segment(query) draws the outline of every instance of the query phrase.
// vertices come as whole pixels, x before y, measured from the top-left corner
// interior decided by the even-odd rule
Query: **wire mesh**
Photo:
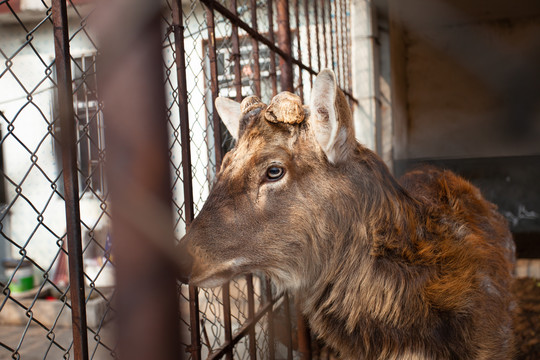
[[[33,358],[53,359],[74,357],[69,285],[62,155],[58,102],[55,53],[51,8],[45,0],[21,2],[0,1],[0,125],[3,160],[0,172],[5,192],[0,214],[1,255],[11,259],[1,280],[0,316],[0,358]],[[194,215],[200,211],[209,193],[219,160],[217,154],[228,151],[233,145],[233,140],[224,128],[213,128],[212,82],[217,80],[219,95],[237,99],[257,93],[267,103],[281,88],[280,81],[283,69],[279,65],[283,49],[277,49],[277,0],[181,1],[184,54],[179,54],[176,47],[173,0],[163,2],[163,32],[162,43],[169,142],[174,228],[177,240],[184,235],[187,221],[182,152],[184,145],[191,149],[190,166]],[[109,195],[105,171],[106,156],[104,107],[98,89],[99,51],[89,26],[95,5],[91,2],[70,0],[68,4],[69,28],[62,29],[69,37],[73,103],[76,128],[77,173],[79,180],[83,258],[80,271],[84,271],[89,347],[88,359],[116,358],[116,341],[113,331],[115,314],[114,259],[110,252],[114,242],[110,233]],[[201,357],[205,358],[230,345],[231,339],[227,339],[228,314],[223,307],[230,304],[230,328],[235,344],[223,353],[238,359],[300,357],[300,350],[288,348],[290,340],[283,339],[279,326],[295,329],[295,320],[284,319],[283,300],[271,306],[275,299],[267,297],[272,292],[265,278],[252,276],[232,281],[228,287],[212,290],[198,289],[198,344],[193,344],[189,333],[194,326],[188,287],[178,285],[178,298],[184,337],[180,341],[188,351],[200,346]],[[349,37],[349,2],[344,0],[289,0],[289,8],[291,45],[289,49],[293,65],[294,90],[308,100],[314,74],[326,66],[336,68],[341,87],[350,92]],[[186,79],[189,145],[182,142],[179,77]],[[33,288],[21,292],[17,287],[29,267],[33,273]],[[209,46],[208,5],[212,5],[215,34],[215,47]],[[216,51],[217,79],[212,78],[210,51]],[[184,56],[186,67],[178,71],[177,60],[179,56]]]

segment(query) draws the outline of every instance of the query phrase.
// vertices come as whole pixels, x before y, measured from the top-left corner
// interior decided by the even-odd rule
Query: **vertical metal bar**
[[[184,202],[184,212],[186,228],[189,226],[194,218],[194,207],[191,162],[191,144],[189,130],[188,95],[187,88],[184,37],[183,10],[181,0],[172,0],[172,7],[173,27],[175,43],[177,79],[180,123],[180,130],[182,153],[183,186]],[[189,285],[189,300],[191,336],[191,342],[190,349],[193,359],[200,359],[201,355],[198,292],[196,287]]]
[[[297,321],[298,343],[298,349],[301,355],[301,360],[310,360],[312,357],[311,345],[310,336],[310,331],[306,321],[300,310],[298,303],[296,307],[297,315]]]
[[[281,91],[287,91],[294,92],[293,74],[292,63],[291,35],[289,13],[289,0],[277,0],[277,12],[278,34],[278,46],[287,56],[286,58],[280,57],[281,79]]]
[[[335,0],[328,0],[329,12],[329,20],[330,36],[330,40],[331,62],[331,68],[335,70],[337,68],[335,60],[335,53],[337,49],[338,48],[334,46],[334,37],[337,36],[337,32],[332,25],[336,22],[331,20],[334,18],[335,20],[336,12]],[[334,9],[332,9],[332,4],[334,4]]]
[[[341,53],[343,44],[342,43],[340,47],[340,39],[342,38],[343,34],[339,31],[338,26],[338,14],[339,8],[337,2],[337,0],[333,0],[334,4],[334,24],[336,37],[335,42],[336,40],[336,51],[337,63],[335,68],[338,73],[338,79],[340,79],[339,74],[340,69],[341,71],[342,62]]]
[[[259,43],[256,39],[252,38],[252,48],[254,71],[254,78],[255,92],[258,97],[261,97],[261,77],[260,73],[259,52]],[[256,31],[258,31],[257,14],[257,0],[250,0],[251,12],[251,16],[252,28]]]
[[[257,39],[252,39],[252,40],[254,71],[254,76],[255,92],[258,97],[261,97],[260,68],[259,59],[259,45]],[[248,288],[248,319],[251,320],[254,318],[255,314],[254,291],[253,284],[253,277],[251,274],[247,276]],[[250,358],[255,360],[257,355],[256,350],[256,345],[255,326],[249,331],[249,340]],[[258,31],[257,16],[257,0],[250,0],[251,8],[251,16],[252,28],[256,31]]]
[[[208,46],[210,67],[212,102],[213,107],[216,99],[219,93],[218,84],[217,62],[216,49],[215,22],[214,9],[212,3],[208,3],[206,11],[206,19],[208,30]],[[221,126],[218,113],[214,109],[212,112],[212,120],[214,131],[215,154],[216,168],[216,173],[219,171],[223,155],[222,150],[222,145]]]
[[[319,24],[318,9],[317,5],[318,1],[316,0],[313,3],[314,10],[315,24],[316,41],[317,57],[317,62],[318,66],[317,71],[321,71],[321,58],[320,51],[319,30]]]
[[[242,100],[242,81],[241,77],[240,50],[238,30],[238,26],[235,22],[231,22],[232,34],[232,57],[234,62],[233,66],[234,76],[234,84],[236,92],[236,101],[239,102]],[[231,10],[234,15],[238,17],[237,8],[237,0],[232,0],[231,4],[232,8]]]
[[[340,74],[340,79],[344,79],[341,83],[341,88],[346,88],[345,81],[345,58],[347,55],[347,45],[345,40],[348,34],[344,25],[343,16],[345,11],[344,4],[343,0],[339,0],[340,5],[337,11],[339,13],[341,37],[342,59],[342,64],[339,70]]]
[[[302,61],[301,41],[300,30],[300,21],[299,0],[293,0],[294,2],[295,15],[296,27],[297,51],[298,61]],[[302,70],[299,66],[298,71],[299,78],[298,81],[298,87],[299,95],[304,102],[304,96],[303,81]]]
[[[231,311],[230,296],[230,283],[227,283],[222,286],[223,305],[224,317],[225,343],[230,343],[232,339]],[[226,359],[232,359],[233,353],[233,349],[229,348],[226,353]]]
[[[272,86],[272,96],[274,96],[278,93],[277,86],[277,72],[275,59],[276,55],[270,48],[270,74]],[[275,44],[274,26],[273,23],[274,19],[273,18],[273,0],[268,0],[268,5],[267,3],[268,11],[269,34],[269,38],[272,44]]]
[[[212,3],[207,4],[206,18],[208,29],[208,45],[210,68],[212,100],[212,107],[214,105],[219,93],[218,82],[217,63],[216,48],[215,25],[215,18],[214,9]],[[230,292],[229,283],[222,286],[225,334],[225,341],[229,342],[232,338],[232,334],[230,302]],[[221,125],[217,111],[214,109],[212,113],[214,132],[216,171],[216,174],[219,170],[223,155],[222,150]],[[226,359],[232,359],[232,349],[227,352]],[[237,100],[240,95],[237,87]],[[238,50],[238,43],[237,45],[237,52]]]
[[[248,307],[248,319],[251,320],[254,318],[255,314],[254,285],[253,287],[253,276],[254,275],[250,274],[246,276],[247,285]],[[249,349],[250,359],[256,360],[257,356],[255,325],[249,329]]]
[[[287,323],[285,327],[287,344],[286,343],[287,349],[287,358],[288,360],[292,360],[293,358],[293,345],[292,340],[291,323],[290,300],[288,294],[285,294],[283,303],[285,315],[285,320],[286,318]]]
[[[268,356],[269,354],[269,360],[275,360],[275,343],[274,324],[274,320],[273,309],[271,306],[268,312],[268,333],[269,351]],[[272,287],[270,279],[266,279],[265,290],[266,288],[266,303],[272,303],[273,301],[272,291]]]
[[[347,87],[348,91],[352,94],[352,70],[351,55],[352,51],[351,38],[351,32],[350,34],[351,27],[350,4],[349,0],[345,0],[346,12],[346,40],[347,58],[346,62],[347,70]]]
[[[279,47],[288,55],[288,59],[280,58],[280,66],[282,70],[281,79],[281,83],[282,91],[286,90],[286,91],[294,92],[294,84],[292,64],[292,53],[289,12],[289,4],[288,0],[278,0],[277,6],[278,18],[278,25]],[[288,358],[292,360],[292,344],[291,321],[289,299],[287,295],[284,302],[286,317],[288,323],[286,327],[288,334],[287,333],[288,345]],[[303,339],[303,343],[305,344],[306,338],[305,332],[297,333],[298,337]],[[305,321],[299,311],[296,315],[303,319],[297,319],[297,321]],[[307,352],[310,350],[303,349]]]
[[[190,330],[191,344],[189,349],[188,349],[191,353],[192,359],[197,360],[201,360],[201,345],[200,334],[199,313],[199,309],[198,290],[194,285],[189,285],[188,292],[189,290],[190,314]]]
[[[148,0],[120,0],[112,7],[107,7],[107,16],[101,14],[106,25],[101,38],[103,60],[100,72],[105,115],[107,122],[108,179],[111,189],[113,229],[117,270],[118,347],[121,358],[137,360],[150,359],[174,360],[180,357],[176,276],[174,257],[174,233],[172,223],[170,170],[163,72],[160,5]]]
[[[325,4],[325,0],[320,0],[321,6],[321,19],[322,23],[323,41],[324,55],[325,63],[325,67],[328,67],[328,55],[327,42],[326,25]]]
[[[76,360],[88,360],[87,320],[86,316],[85,297],[81,235],[77,164],[76,133],[73,105],[72,84],[67,13],[66,0],[52,0],[52,16],[54,27],[55,58],[58,87],[58,96],[62,134],[62,155],[67,236],[70,289],[72,312],[72,327],[74,356]]]
[[[310,17],[309,0],[304,0],[305,25],[306,29],[307,38],[307,42],[308,60],[309,68],[312,68],[312,63],[311,42],[311,38]],[[313,75],[310,71],[310,84],[312,87],[313,83]]]
[[[238,25],[231,21],[232,31],[232,51],[234,79],[234,84],[236,92],[236,101],[240,102],[242,99],[242,82],[241,75],[240,52],[238,29]],[[225,342],[229,344],[232,340],[232,322],[231,315],[230,292],[230,282],[222,286],[225,335]],[[232,12],[234,16],[238,16],[237,9],[237,0],[232,0],[231,2]],[[233,358],[233,349],[231,346],[226,353],[226,359],[229,360]]]
[[[190,225],[194,217],[194,206],[192,180],[191,157],[189,126],[188,101],[188,95],[186,79],[186,67],[185,58],[184,35],[183,12],[181,0],[172,0],[172,6],[173,28],[175,44],[175,58],[177,74],[178,98],[178,106],[180,118],[180,131],[182,150],[182,159],[184,202],[185,209],[184,211],[186,226]]]

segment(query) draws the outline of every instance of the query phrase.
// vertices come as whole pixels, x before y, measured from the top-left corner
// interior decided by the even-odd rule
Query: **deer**
[[[333,70],[325,69],[315,77],[308,105],[303,105],[300,97],[289,92],[278,93],[267,106],[256,96],[248,96],[240,103],[219,96],[214,103],[218,113],[237,144],[225,156],[209,197],[181,240],[177,251],[182,257],[184,277],[197,287],[218,287],[239,275],[256,272],[269,277],[280,292],[287,291],[296,298],[313,334],[334,350],[340,359],[436,360],[441,359],[510,359],[513,355],[512,314],[516,303],[510,291],[515,263],[515,246],[505,218],[497,212],[497,207],[483,198],[479,189],[453,172],[432,167],[418,168],[396,179],[379,156],[356,141],[351,110],[344,93],[338,88]]]

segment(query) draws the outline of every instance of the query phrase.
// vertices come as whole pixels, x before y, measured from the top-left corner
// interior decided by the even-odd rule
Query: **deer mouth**
[[[241,266],[246,263],[246,260],[242,258],[236,258],[217,265],[213,264],[212,265],[199,263],[195,262],[190,279],[190,284],[198,287],[209,288],[217,287],[225,284],[234,277],[242,273]]]

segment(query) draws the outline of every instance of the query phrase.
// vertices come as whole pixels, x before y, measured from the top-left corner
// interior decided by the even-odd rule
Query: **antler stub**
[[[298,124],[304,121],[305,114],[300,97],[294,94],[285,91],[275,96],[271,101],[264,115],[266,120],[275,123],[281,122],[289,124]]]

